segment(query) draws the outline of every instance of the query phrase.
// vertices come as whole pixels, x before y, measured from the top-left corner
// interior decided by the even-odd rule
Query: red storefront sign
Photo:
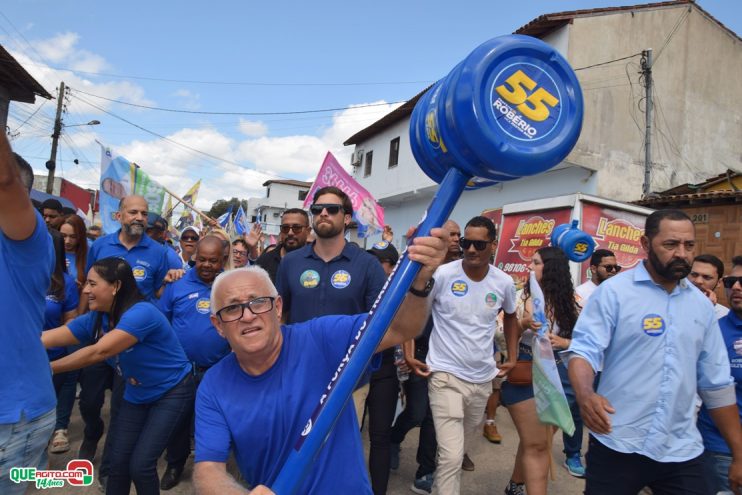
[[[502,213],[502,208],[497,208],[495,209],[486,210],[482,212],[482,216],[483,216],[492,220],[497,229],[498,235],[498,239],[500,234],[501,229]]]
[[[596,249],[607,249],[615,253],[618,264],[625,270],[635,267],[644,257],[640,239],[644,232],[645,216],[635,213],[613,209],[593,203],[584,202],[582,212],[582,220],[580,228],[592,236],[596,244]],[[581,272],[581,282],[586,281],[589,277],[589,260],[582,263]]]
[[[539,249],[550,245],[550,235],[555,226],[569,222],[571,217],[571,209],[567,208],[524,213],[517,213],[505,215],[502,224],[502,229],[495,259],[495,265],[513,277],[517,286],[521,287],[528,280],[529,266],[533,254]]]

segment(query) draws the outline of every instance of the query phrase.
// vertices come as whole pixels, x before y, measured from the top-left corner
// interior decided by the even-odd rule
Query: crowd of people
[[[345,192],[333,187],[319,188],[308,211],[292,208],[282,213],[279,244],[263,250],[259,224],[237,239],[217,227],[186,227],[179,235],[177,250],[167,242],[167,221],[149,213],[146,200],[138,195],[122,197],[117,215],[121,230],[103,236],[51,199],[35,209],[29,197],[34,172],[0,136],[0,291],[0,305],[10,321],[3,329],[7,349],[0,371],[7,378],[0,387],[0,494],[21,494],[27,487],[8,478],[10,467],[46,467],[48,452],[55,454],[72,450],[68,429],[77,391],[84,432],[75,457],[96,461],[98,482],[106,494],[152,494],[178,486],[194,449],[193,483],[197,494],[268,493],[322,394],[400,258],[390,229],[367,251],[345,238],[354,208]],[[391,470],[399,469],[401,442],[418,425],[417,468],[409,489],[418,494],[460,494],[462,470],[476,469],[466,450],[477,430],[493,443],[502,441],[495,422],[498,405],[507,407],[520,441],[505,495],[547,494],[554,427],[540,422],[534,395],[532,368],[535,335],[546,333],[576,431],[563,434],[564,466],[570,475],[584,479],[586,495],[636,494],[647,486],[654,494],[704,494],[738,490],[742,481],[742,433],[739,410],[742,388],[742,256],[733,257],[731,274],[724,276],[724,261],[707,254],[695,255],[694,223],[679,210],[660,210],[648,216],[642,243],[647,259],[624,272],[612,251],[597,249],[590,260],[590,280],[574,288],[568,258],[556,247],[540,248],[529,265],[545,301],[535,301],[531,281],[518,291],[512,278],[493,265],[498,231],[490,219],[476,215],[461,228],[453,220],[426,236],[410,236],[407,255],[422,266],[377,349],[377,354],[339,418],[299,489],[300,494],[386,494]],[[368,428],[369,455],[364,459],[361,428]],[[719,283],[725,287],[729,309],[717,300]],[[111,392],[108,420],[101,413],[108,388]],[[536,318],[536,304],[543,304],[546,320]],[[168,464],[161,474],[156,467],[163,453]],[[584,428],[590,430],[583,462]],[[239,476],[226,467],[233,456]],[[396,414],[402,389],[405,410]],[[99,441],[107,436],[99,457]]]

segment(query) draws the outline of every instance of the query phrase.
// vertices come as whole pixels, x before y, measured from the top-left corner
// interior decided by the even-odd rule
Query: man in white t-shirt
[[[455,495],[459,493],[465,436],[476,430],[482,421],[486,404],[491,391],[491,381],[498,373],[493,353],[493,342],[497,316],[500,309],[504,309],[504,328],[507,335],[516,331],[516,302],[514,282],[511,277],[488,262],[496,246],[496,228],[489,218],[478,216],[470,220],[465,227],[464,236],[460,241],[464,259],[451,262],[438,268],[434,275],[435,283],[432,290],[432,313],[434,324],[430,339],[427,363],[432,373],[429,379],[429,397],[438,443],[438,460],[433,492],[438,494]],[[505,374],[511,365],[508,364],[500,373]]]
[[[591,279],[580,285],[575,290],[580,306],[584,307],[588,299],[601,283],[620,272],[622,268],[617,262],[615,255],[612,251],[605,249],[596,249],[592,255],[590,265]]]
[[[703,292],[710,300],[714,306],[714,310],[718,320],[728,314],[729,308],[718,303],[717,296],[715,291],[722,279],[724,272],[724,264],[718,257],[708,254],[702,254],[695,257],[693,261],[691,271],[688,277],[689,281]]]

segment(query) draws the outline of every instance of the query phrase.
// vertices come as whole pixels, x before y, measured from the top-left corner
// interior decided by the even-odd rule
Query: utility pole
[[[648,197],[650,190],[651,154],[652,118],[652,110],[653,106],[652,95],[652,68],[653,62],[652,49],[648,48],[642,52],[642,72],[644,76],[645,84],[645,114],[646,118],[645,127],[645,159],[643,193],[644,198]]]
[[[59,87],[57,108],[56,115],[52,137],[52,147],[49,161],[46,162],[46,167],[49,171],[48,173],[46,191],[47,194],[52,194],[55,174],[57,149],[58,143],[62,128],[62,122],[61,117],[64,103],[65,93],[65,86],[64,82],[61,82]]]

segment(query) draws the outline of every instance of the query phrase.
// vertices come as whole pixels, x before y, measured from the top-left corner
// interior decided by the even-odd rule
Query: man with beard
[[[708,494],[703,474],[703,444],[696,422],[695,394],[700,395],[713,421],[728,445],[733,458],[727,474],[733,491],[742,481],[742,433],[728,357],[720,329],[710,301],[688,281],[695,242],[694,226],[687,214],[678,210],[659,210],[646,219],[645,234],[640,240],[648,258],[635,269],[618,275],[600,285],[577,321],[569,349],[563,352],[569,360],[569,375],[585,425],[591,430],[587,456],[586,495],[635,494],[647,485],[656,493]],[[602,362],[603,369],[597,392],[593,388],[594,376]]]
[[[139,290],[146,299],[152,301],[165,280],[175,280],[182,274],[182,270],[169,270],[167,247],[158,243],[145,234],[148,221],[148,205],[145,197],[133,195],[121,198],[116,216],[122,227],[119,231],[99,238],[90,249],[87,262],[87,271],[97,260],[110,257],[119,257],[124,259],[130,264]],[[111,422],[115,421],[124,388],[124,382],[105,361],[82,369],[79,380],[81,388],[79,399],[80,412],[85,424],[83,440],[78,453],[78,458],[92,460],[95,456],[98,442],[104,432],[104,423],[99,414],[104,402],[106,388],[112,388],[111,403]],[[104,485],[108,472],[108,459],[109,443],[107,439],[101,464],[98,471],[100,482]],[[80,315],[88,311],[88,299],[83,297],[80,304]]]
[[[231,351],[228,342],[219,335],[211,322],[210,300],[213,281],[222,271],[224,264],[222,239],[207,235],[197,245],[195,253],[195,266],[181,279],[167,286],[158,303],[159,307],[171,323],[174,330],[188,358],[192,363],[197,386],[208,369]],[[168,464],[161,480],[160,489],[169,490],[178,484],[190,451],[191,412],[183,430],[175,434],[167,449],[166,459]]]
[[[386,280],[384,272],[376,258],[355,245],[347,242],[344,237],[345,230],[351,221],[353,212],[352,204],[348,196],[337,187],[325,187],[316,191],[310,210],[313,216],[313,227],[316,237],[315,242],[288,253],[281,261],[276,277],[278,290],[283,300],[284,321],[288,323],[302,322],[322,315],[350,315],[369,311]]]
[[[622,268],[617,262],[615,255],[612,251],[605,249],[596,249],[592,255],[590,265],[591,279],[575,288],[575,291],[579,299],[580,306],[584,307],[587,301],[595,290],[601,283],[619,273]]]
[[[276,283],[276,277],[279,265],[284,256],[288,253],[303,247],[306,245],[308,236],[311,230],[309,226],[309,218],[307,212],[298,208],[294,208],[284,211],[281,218],[280,233],[280,242],[275,249],[264,253],[256,260],[255,264],[265,269],[268,273],[272,282]]]
[[[722,279],[724,272],[724,263],[716,256],[709,254],[702,254],[694,258],[688,279],[707,296],[714,306],[715,313],[719,319],[725,316],[729,313],[729,308],[718,303],[715,291]]]

